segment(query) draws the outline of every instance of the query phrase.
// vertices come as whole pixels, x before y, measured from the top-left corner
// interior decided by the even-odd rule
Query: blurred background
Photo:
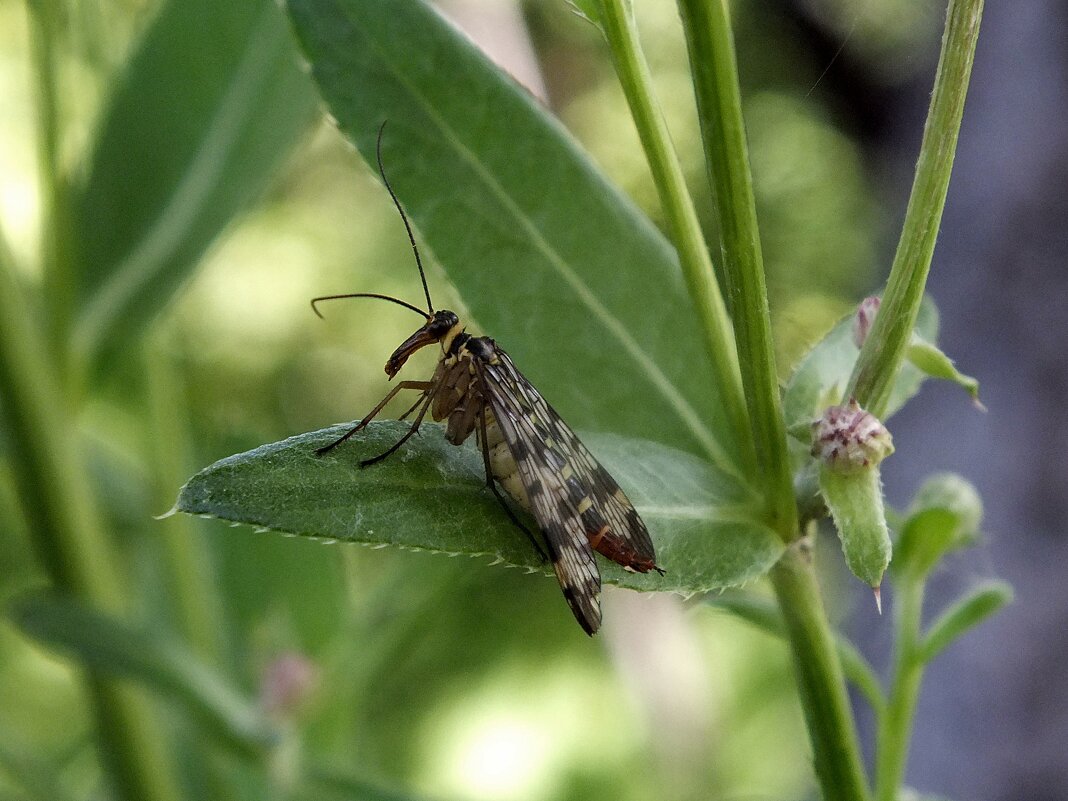
[[[580,634],[551,580],[435,555],[322,545],[199,520],[158,520],[192,472],[224,456],[360,415],[385,393],[381,364],[412,323],[386,307],[336,308],[323,323],[307,307],[312,296],[349,291],[383,292],[418,301],[420,291],[402,225],[376,178],[308,96],[292,98],[292,147],[279,148],[278,169],[210,246],[170,301],[89,393],[71,438],[81,437],[139,620],[176,636],[299,734],[300,747],[323,762],[430,799],[781,799],[811,797],[807,746],[784,645],[693,599],[647,598],[606,590],[607,626],[593,643]],[[1016,586],[1017,602],[932,663],[920,702],[907,780],[914,787],[959,799],[1041,801],[1068,797],[1068,684],[1061,664],[1068,651],[1068,546],[1063,533],[1068,363],[1064,357],[1068,130],[1062,119],[1068,87],[1068,8],[1047,0],[988,5],[929,290],[942,312],[941,344],[964,371],[979,378],[989,414],[978,414],[958,388],[931,383],[892,423],[897,452],[883,470],[890,502],[902,509],[929,472],[954,469],[977,485],[986,503],[984,543],[950,562],[933,582],[929,605],[938,607],[978,578],[1000,575]],[[739,60],[781,374],[860,299],[884,282],[907,197],[935,67],[944,6],[919,0],[742,0],[734,5]],[[602,40],[561,1],[454,0],[440,5],[502,65],[549,105],[608,175],[660,223],[656,195]],[[59,767],[60,782],[81,798],[96,780],[91,724],[70,665],[0,622],[0,756],[29,754]],[[109,98],[129,79],[123,68],[161,11],[157,2],[87,2],[61,5],[60,161],[77,176]],[[26,284],[40,282],[42,197],[37,150],[35,54],[28,3],[0,2],[0,223]],[[645,52],[700,210],[711,217],[684,45],[674,3],[634,0]],[[824,560],[833,613],[878,667],[888,665],[890,625],[871,614],[869,593],[844,578],[833,541]],[[38,581],[40,575],[0,440],[0,600]],[[176,583],[176,563],[192,572],[198,608],[176,608],[165,589]],[[222,759],[215,770],[256,798],[256,782]],[[456,300],[445,285],[434,287],[439,308]],[[183,742],[194,736],[165,708]],[[12,796],[0,758],[0,798]]]

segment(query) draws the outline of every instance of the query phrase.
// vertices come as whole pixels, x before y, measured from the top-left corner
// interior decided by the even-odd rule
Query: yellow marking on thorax
[[[449,353],[454,340],[459,334],[463,332],[464,328],[462,323],[458,321],[455,325],[451,327],[444,337],[441,340],[441,345],[444,353]]]

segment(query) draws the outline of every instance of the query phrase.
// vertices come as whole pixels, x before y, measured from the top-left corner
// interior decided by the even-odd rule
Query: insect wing
[[[600,572],[577,509],[569,501],[566,487],[555,465],[550,463],[548,453],[537,440],[537,430],[528,412],[523,409],[511,383],[504,383],[484,373],[489,402],[506,443],[514,458],[535,519],[545,536],[552,566],[571,611],[587,634],[592,634],[600,628]]]
[[[496,347],[496,362],[481,364],[482,384],[503,436],[516,463],[534,515],[547,540],[556,573],[572,610],[589,634],[598,627],[601,613],[595,599],[600,589],[600,576],[592,552],[594,548],[623,567],[643,572],[656,568],[654,550],[646,527],[621,489],[574,433],[515,366],[508,355]]]
[[[607,470],[599,463],[574,432],[518,370],[508,355],[497,348],[498,363],[484,366],[495,411],[514,419],[517,442],[513,442],[506,431],[505,436],[518,465],[527,451],[538,454],[548,470],[558,476],[573,512],[581,517],[583,530],[592,547],[608,558],[626,568],[640,572],[659,569],[655,563],[655,551],[647,529],[634,507]],[[525,485],[528,479],[521,469],[521,475]]]

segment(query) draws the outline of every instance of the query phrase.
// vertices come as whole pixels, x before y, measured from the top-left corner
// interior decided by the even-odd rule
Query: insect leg
[[[354,427],[341,437],[325,446],[316,449],[315,454],[322,455],[339,445],[364,428],[399,391],[407,389],[416,389],[421,390],[425,393],[432,389],[434,385],[432,381],[403,381],[397,385]],[[409,414],[411,410],[404,415]]]
[[[392,454],[412,436],[417,432],[426,413],[430,407],[434,396],[433,392],[427,391],[424,397],[423,405],[413,423],[407,432],[392,446],[384,452],[374,457],[360,461],[360,467],[363,468],[372,465],[386,458]],[[414,383],[426,383],[432,386],[431,382],[411,382]]]
[[[398,421],[402,421],[404,420],[415,411],[418,406],[423,402],[423,397],[420,397],[410,408],[397,418]]]
[[[497,487],[492,470],[492,465],[489,453],[485,400],[479,414],[482,452],[486,474],[486,483],[493,493],[513,524],[523,531],[544,562],[548,562],[548,556],[532,533],[517,517]]]

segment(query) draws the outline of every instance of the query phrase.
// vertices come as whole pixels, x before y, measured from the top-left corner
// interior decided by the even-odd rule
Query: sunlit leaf
[[[193,477],[182,490],[176,506],[179,511],[210,516],[292,534],[333,540],[490,557],[506,564],[550,572],[521,531],[511,524],[486,486],[481,455],[470,443],[458,448],[447,444],[440,425],[428,424],[390,459],[362,470],[357,462],[386,450],[406,429],[408,424],[394,421],[371,424],[358,438],[319,458],[313,450],[337,438],[348,427],[339,426],[298,436],[222,460]],[[629,587],[691,593],[738,584],[765,573],[779,556],[783,545],[772,531],[758,523],[759,507],[744,487],[697,457],[655,443],[606,435],[584,436],[584,440],[629,495],[649,528],[665,576],[632,574],[602,559],[604,581]]]
[[[236,0],[219,4],[210,0],[171,0],[164,5],[117,82],[90,159],[86,183],[76,191],[73,222],[77,252],[76,318],[73,333],[75,348],[86,358],[116,348],[163,309],[216,236],[263,188],[311,121],[317,99],[309,78],[299,68],[299,57],[284,17],[273,0]]]
[[[242,755],[258,756],[275,741],[277,733],[255,703],[244,698],[221,677],[174,642],[138,629],[87,607],[72,599],[31,594],[10,604],[8,615],[24,633],[49,646],[65,652],[90,669],[135,680],[174,698],[201,723],[202,728]]]
[[[430,250],[456,284],[481,333],[496,337],[572,426],[658,441],[709,458],[728,471],[738,462],[736,445],[698,335],[696,316],[669,243],[629,201],[610,185],[548,111],[493,64],[437,12],[418,0],[289,0],[288,6],[309,62],[332,114],[371,165],[379,126],[387,119],[382,156],[390,180]],[[417,276],[410,263],[390,268],[411,278],[410,300],[422,302]]]

